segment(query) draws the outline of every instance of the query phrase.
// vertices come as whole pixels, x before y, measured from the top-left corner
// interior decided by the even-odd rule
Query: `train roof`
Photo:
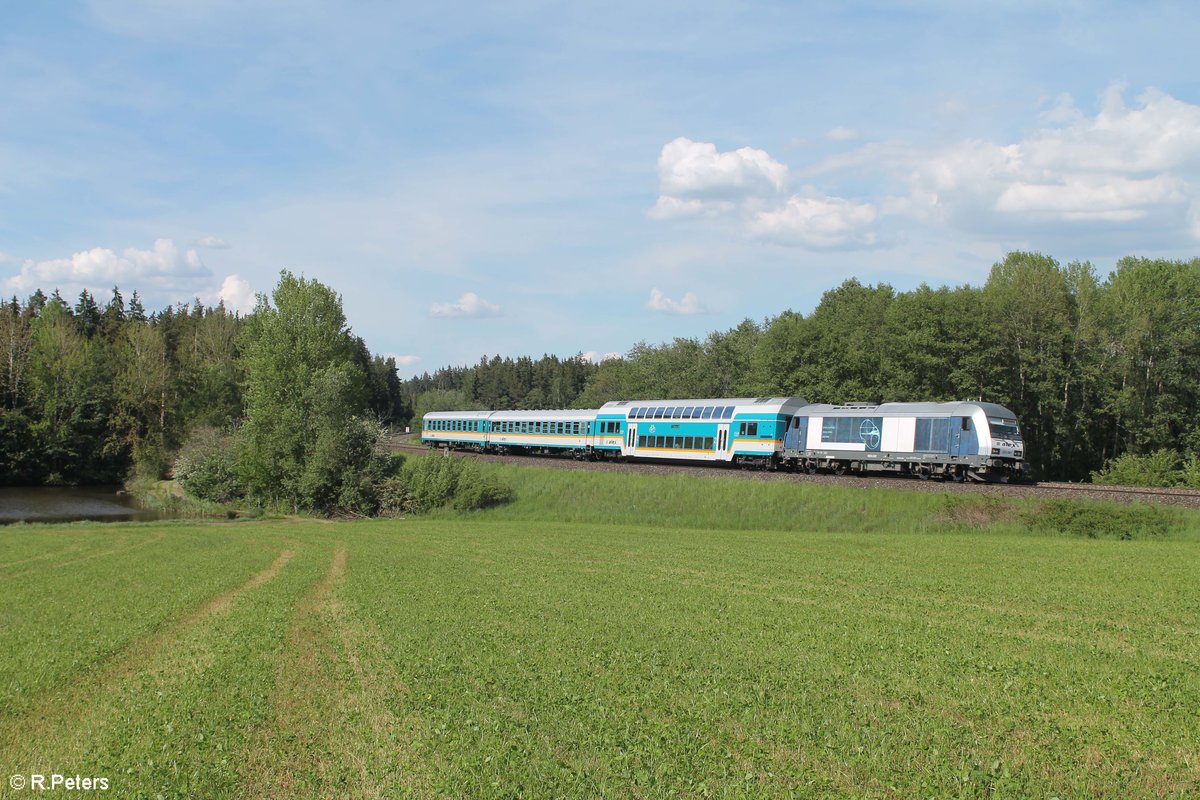
[[[1016,419],[1016,415],[1010,410],[995,403],[971,401],[951,401],[947,402],[898,402],[878,404],[811,404],[803,407],[799,412],[806,415],[826,415],[830,414],[845,415],[913,416],[922,415],[968,416],[977,410],[982,410],[987,416],[1009,419]]]
[[[491,421],[526,421],[530,420],[569,421],[589,421],[594,420],[597,413],[595,409],[555,409],[553,410],[516,410],[491,412]]]
[[[441,411],[429,412],[424,415],[423,419],[448,420],[452,420],[469,419],[473,420],[482,419],[488,419],[493,412],[489,410],[466,410],[464,411]]]
[[[735,408],[735,413],[744,412],[773,413],[794,413],[808,402],[804,398],[788,397],[772,397],[748,398],[737,398],[635,400],[623,401],[610,401],[601,407],[600,412],[624,414],[628,409],[644,407],[696,407],[713,406],[720,407],[731,406]]]

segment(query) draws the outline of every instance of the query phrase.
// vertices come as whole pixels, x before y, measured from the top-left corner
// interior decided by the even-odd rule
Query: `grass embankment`
[[[1194,541],[1088,541],[1022,534],[1019,520],[972,532],[950,517],[915,530],[904,526],[942,513],[935,495],[884,492],[848,516],[823,488],[737,482],[743,495],[763,493],[754,513],[721,508],[729,488],[703,483],[671,520],[662,498],[690,490],[667,479],[609,476],[655,487],[642,499],[613,498],[605,477],[568,478],[533,470],[517,476],[518,502],[469,516],[362,522],[282,521],[0,528],[0,752],[8,772],[108,776],[113,797],[747,796],[1188,797],[1200,792],[1198,657],[1200,549]],[[611,522],[571,523],[567,494]]]
[[[573,522],[681,527],[702,529],[885,533],[919,532],[1060,535],[1090,538],[1187,538],[1200,540],[1200,514],[1145,504],[1124,505],[1090,500],[1042,500],[957,492],[907,491],[885,485],[870,489],[770,480],[755,480],[702,472],[665,476],[543,468],[536,465],[513,467],[480,461],[480,471],[514,486],[516,502],[484,512],[486,519]]]

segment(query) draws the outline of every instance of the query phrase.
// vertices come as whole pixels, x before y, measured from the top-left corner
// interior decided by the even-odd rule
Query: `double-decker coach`
[[[606,403],[597,413],[596,420],[600,433],[595,444],[597,453],[651,459],[732,462],[769,468],[775,465],[783,449],[783,438],[789,421],[807,402],[802,398],[768,398],[764,397],[636,401],[618,401]]]

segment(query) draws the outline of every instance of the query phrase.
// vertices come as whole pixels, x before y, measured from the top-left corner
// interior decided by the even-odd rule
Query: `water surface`
[[[20,522],[62,522],[83,520],[106,521],[154,520],[165,517],[162,513],[138,508],[132,497],[118,494],[119,486],[103,487],[0,487],[0,524]]]

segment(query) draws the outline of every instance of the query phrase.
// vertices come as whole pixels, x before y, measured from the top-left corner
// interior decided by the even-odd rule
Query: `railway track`
[[[520,466],[657,474],[715,475],[752,480],[772,480],[802,483],[947,493],[969,493],[998,496],[1034,496],[1047,499],[1062,498],[1080,498],[1128,503],[1138,502],[1200,509],[1200,490],[1105,486],[1059,482],[992,484],[960,483],[918,479],[914,477],[883,474],[840,476],[740,469],[723,465],[666,463],[634,461],[578,461],[570,457],[479,454],[467,451],[450,451],[456,457],[482,458],[489,461]],[[430,449],[409,437],[397,437],[390,442],[391,449],[402,452],[429,453]]]

